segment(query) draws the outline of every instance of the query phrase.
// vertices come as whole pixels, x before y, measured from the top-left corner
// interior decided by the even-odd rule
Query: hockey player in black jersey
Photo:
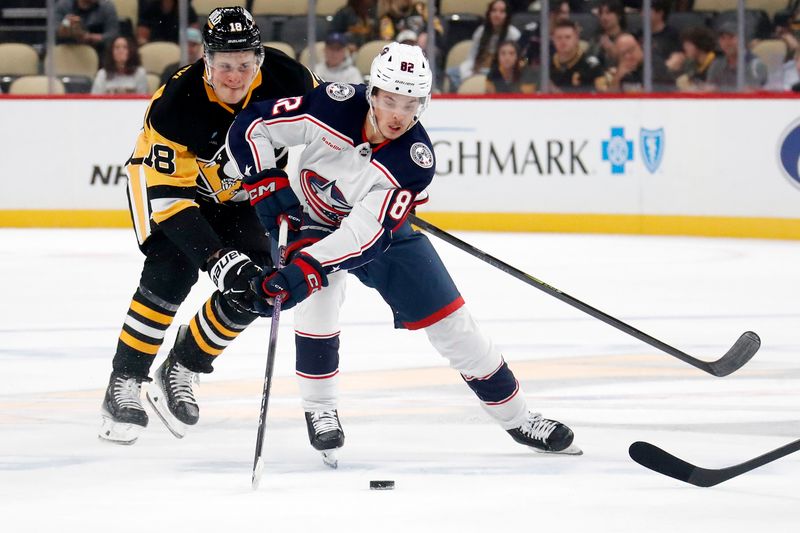
[[[406,219],[412,207],[427,200],[426,188],[434,177],[435,159],[431,142],[419,120],[430,100],[432,75],[421,48],[392,42],[373,60],[368,86],[339,83],[324,84],[305,96],[258,102],[244,110],[232,124],[226,143],[232,164],[244,177],[244,186],[265,228],[273,234],[280,216],[287,215],[297,233],[290,247],[290,263],[279,271],[259,273],[257,285],[267,308],[271,299],[281,294],[284,308],[295,307],[296,368],[311,445],[322,452],[326,464],[336,466],[334,451],[345,443],[338,414],[339,318],[348,272],[379,292],[393,312],[396,328],[423,329],[434,347],[460,373],[488,413],[518,442],[544,452],[580,453],[572,444],[573,432],[565,425],[530,411],[519,385],[500,352],[475,323],[450,275],[425,235],[412,230]],[[291,177],[275,167],[274,146],[306,145],[299,158],[299,174]]]
[[[262,46],[260,32],[249,12],[240,7],[224,7],[213,10],[203,30],[204,58],[177,71],[153,96],[132,156],[127,164],[129,205],[139,245],[145,257],[144,266],[120,334],[109,382],[103,401],[101,439],[131,445],[149,421],[140,401],[141,383],[149,381],[149,371],[177,310],[198,278],[198,269],[208,273],[217,289],[188,324],[179,330],[175,344],[163,364],[159,366],[148,389],[148,398],[173,434],[182,437],[186,426],[196,423],[200,414],[191,388],[197,372],[210,372],[214,361],[227,345],[258,316],[252,305],[253,292],[247,283],[269,261],[269,244],[224,150],[225,135],[236,114],[256,101],[304,94],[319,84],[313,73],[281,52]]]

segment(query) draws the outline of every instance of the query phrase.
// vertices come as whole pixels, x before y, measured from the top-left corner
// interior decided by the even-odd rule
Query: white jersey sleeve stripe
[[[381,227],[379,231],[365,244],[361,246],[359,250],[349,253],[337,258],[331,259],[321,263],[324,266],[334,265],[342,262],[349,258],[356,257],[363,254],[363,252],[371,247],[384,233],[384,229]]]
[[[395,191],[395,189],[388,190],[383,202],[379,211],[379,216],[378,218],[379,222],[383,223],[390,205],[390,201]]]
[[[401,185],[399,183],[386,168],[382,164],[377,161],[373,159],[371,162],[372,165],[379,169],[382,174],[397,188],[401,188]]]
[[[266,126],[290,123],[306,120],[321,128],[347,143],[351,146],[355,145],[352,139],[332,128],[328,125],[307,114],[299,115],[295,117],[286,117],[269,120],[265,120],[264,122]]]

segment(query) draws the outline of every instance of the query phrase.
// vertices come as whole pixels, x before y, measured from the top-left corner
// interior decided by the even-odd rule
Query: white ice
[[[7,230],[0,231],[0,532],[317,532],[388,531],[457,532],[791,532],[800,528],[800,454],[794,454],[711,489],[696,488],[644,469],[628,458],[627,447],[636,440],[650,441],[695,464],[716,469],[745,461],[800,437],[800,242],[623,236],[458,233],[470,242],[566,292],[690,354],[709,360],[719,358],[746,329],[760,333],[764,346],[747,366],[727,378],[714,378],[592,318],[433,238],[473,313],[502,350],[522,384],[532,407],[573,427],[582,457],[544,456],[519,447],[483,413],[466,385],[429,346],[423,333],[392,330],[390,314],[378,296],[351,278],[343,317],[341,416],[347,440],[336,471],[326,468],[308,443],[293,376],[292,312],[283,314],[265,447],[266,468],[259,491],[250,490],[250,477],[266,355],[267,321],[258,321],[219,358],[214,374],[203,376],[199,390],[201,420],[182,441],[171,436],[155,416],[134,447],[117,446],[98,441],[99,408],[119,330],[142,265],[131,230]],[[210,282],[203,278],[180,311],[177,322],[186,322],[211,291]],[[369,491],[371,479],[394,479],[395,491]],[[172,326],[159,359],[174,340]]]

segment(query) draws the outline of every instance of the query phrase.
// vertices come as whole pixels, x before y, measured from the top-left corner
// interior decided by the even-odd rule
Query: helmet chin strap
[[[215,89],[213,82],[212,83],[211,69],[208,56],[204,54],[204,62],[205,80],[212,89]]]
[[[370,106],[368,114],[368,119],[374,131],[379,133],[377,123],[374,112],[374,109],[371,102],[370,101]]]

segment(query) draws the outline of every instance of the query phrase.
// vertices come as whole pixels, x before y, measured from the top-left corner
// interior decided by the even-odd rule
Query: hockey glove
[[[243,187],[248,193],[251,205],[254,206],[257,216],[264,227],[271,235],[279,226],[278,218],[283,214],[287,217],[290,230],[296,231],[300,229],[302,221],[302,209],[299,201],[290,186],[287,174],[281,169],[273,168],[264,170],[252,176],[246,176],[243,181]]]
[[[238,251],[231,249],[223,249],[211,256],[207,264],[209,276],[224,298],[233,306],[241,311],[257,314],[264,314],[255,304],[258,295],[249,282],[262,273],[262,269],[251,261],[249,257]]]
[[[289,309],[309,296],[328,285],[328,280],[321,264],[310,255],[300,252],[288,265],[264,278],[261,284],[261,290],[266,298],[273,299],[282,296],[282,309]]]

